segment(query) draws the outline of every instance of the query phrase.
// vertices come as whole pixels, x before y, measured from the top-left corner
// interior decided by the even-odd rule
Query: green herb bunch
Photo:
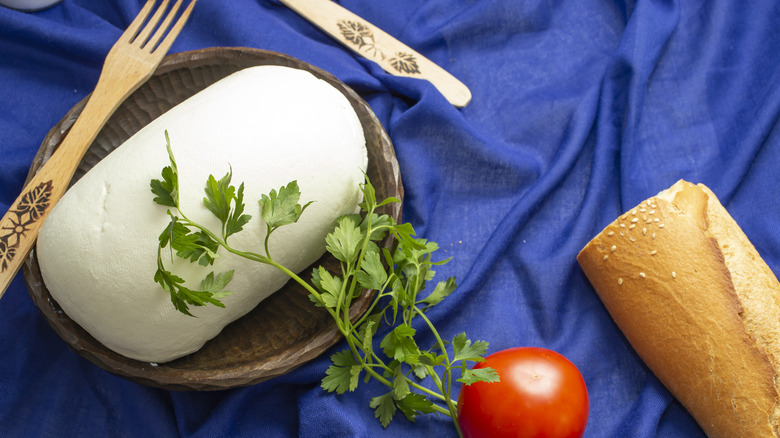
[[[219,299],[229,294],[225,289],[233,276],[233,271],[207,273],[198,288],[192,289],[184,284],[184,280],[169,271],[164,263],[166,248],[172,255],[206,267],[212,265],[220,249],[279,269],[307,290],[311,301],[329,313],[346,341],[347,348],[331,356],[331,363],[321,384],[326,391],[342,394],[356,389],[361,381],[367,382],[374,379],[387,387],[388,391],[371,399],[370,406],[383,426],[387,427],[398,411],[411,421],[421,414],[436,413],[451,417],[458,432],[462,436],[457,419],[457,406],[451,395],[454,381],[467,385],[479,381],[494,382],[499,380],[495,369],[469,369],[469,362],[482,362],[489,346],[486,341],[470,341],[463,332],[446,342],[425,313],[453,292],[457,286],[453,278],[438,282],[429,293],[428,283],[434,278],[434,267],[448,261],[432,261],[438,245],[417,237],[411,223],[395,223],[393,217],[375,212],[380,206],[401,201],[392,197],[377,203],[375,190],[368,179],[360,186],[363,196],[362,213],[342,216],[326,239],[326,250],[340,262],[340,269],[333,273],[323,267],[314,268],[309,282],[275,261],[269,251],[269,238],[278,227],[297,222],[310,203],[301,206],[299,189],[295,181],[263,196],[259,201],[261,216],[267,228],[262,254],[234,249],[228,242],[229,237],[241,231],[251,218],[245,211],[243,182],[237,188],[231,183],[232,170],[219,180],[210,175],[205,186],[204,204],[222,224],[221,230],[212,230],[191,220],[180,210],[178,171],[166,131],[166,143],[171,164],[162,170],[162,180],[151,180],[151,189],[156,203],[169,207],[170,223],[160,235],[155,279],[170,296],[175,308],[191,317],[189,306],[224,305]],[[350,316],[351,303],[368,289],[373,297],[367,311],[353,322]],[[416,341],[415,321],[419,321],[433,336],[435,342],[432,348],[424,349]],[[378,246],[389,234],[394,243],[391,249]],[[388,328],[379,330],[384,323]]]

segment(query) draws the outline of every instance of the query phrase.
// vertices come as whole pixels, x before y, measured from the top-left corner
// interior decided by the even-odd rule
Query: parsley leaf
[[[417,393],[410,393],[402,399],[395,401],[398,407],[408,420],[414,422],[418,414],[427,414],[435,412],[434,403],[421,394]]]
[[[359,377],[362,369],[352,355],[349,350],[344,350],[331,356],[332,365],[326,370],[326,377],[322,379],[321,387],[329,392],[335,392],[342,394],[347,391],[353,391],[359,385]]]
[[[170,293],[172,302],[177,310],[189,316],[194,316],[189,310],[189,305],[201,306],[209,304],[224,308],[224,304],[215,298],[211,292],[205,291],[192,290],[184,285],[184,280],[161,267],[159,267],[154,276],[154,280],[161,285],[164,290]]]
[[[228,173],[218,181],[213,175],[209,175],[204,191],[206,195],[203,199],[203,204],[222,224],[222,235],[225,240],[232,235],[243,230],[243,226],[247,224],[251,219],[251,215],[243,214],[245,208],[244,199],[244,185],[242,182],[237,189],[231,184],[232,178],[232,166]]]
[[[210,272],[201,283],[201,290],[210,293],[213,298],[220,298],[232,294],[232,292],[223,290],[232,279],[234,274],[234,270],[230,270],[219,274],[215,277],[213,272]]]
[[[203,266],[213,264],[214,259],[218,257],[216,253],[218,245],[209,235],[203,232],[192,232],[192,230],[180,221],[178,217],[172,216],[169,225],[159,237],[159,242],[161,249],[170,245],[171,251],[175,251],[177,256],[181,258],[187,259],[192,262],[196,261]]]
[[[401,364],[399,363],[394,371],[393,378],[393,396],[395,400],[400,400],[410,394],[410,389],[408,381],[403,371]]]
[[[326,307],[332,308],[336,308],[342,288],[343,283],[341,278],[333,275],[323,267],[314,268],[312,275],[312,283],[321,291],[321,300]]]
[[[478,382],[494,383],[499,381],[499,375],[493,368],[476,368],[474,369],[465,369],[461,378],[457,379],[457,381],[467,385]]]
[[[371,399],[369,405],[373,409],[375,409],[375,417],[378,418],[383,427],[387,427],[394,417],[396,410],[396,406],[393,397],[393,393],[392,391]]]
[[[383,288],[388,278],[386,269],[383,265],[378,252],[373,251],[366,254],[362,264],[361,265],[361,270],[356,273],[356,278],[362,287],[368,289],[379,290]]]
[[[203,198],[203,202],[207,209],[213,213],[215,217],[224,223],[229,219],[232,203],[235,197],[235,187],[230,184],[232,179],[232,166],[230,171],[218,181],[217,181],[213,175],[209,176],[204,190],[207,195]]]
[[[174,189],[176,185],[174,181],[174,174],[173,169],[169,166],[163,168],[161,175],[162,175],[162,180],[153,179],[150,183],[152,193],[156,195],[153,201],[163,206],[176,207],[176,200],[174,197]]]
[[[359,332],[359,335],[362,342],[362,347],[364,351],[369,358],[373,351],[373,337],[375,334],[378,327],[379,320],[381,316],[380,314],[376,314],[371,317],[369,317],[365,324],[362,325]]]
[[[217,252],[219,245],[210,235],[202,231],[198,231],[188,235],[188,244],[186,248],[178,245],[174,248],[177,249],[176,255],[181,258],[189,260],[191,262],[197,262],[202,266],[212,265],[215,259],[218,257]]]
[[[337,225],[334,231],[326,236],[326,249],[340,261],[349,264],[355,263],[364,234],[363,234],[360,229],[351,217],[346,217],[339,220]]]
[[[301,206],[299,202],[301,196],[297,181],[292,181],[287,186],[283,186],[277,191],[272,189],[268,195],[262,195],[260,202],[262,213],[262,217],[270,230],[275,229],[281,226],[291,224],[297,222],[301,216],[303,212],[313,201]]]
[[[380,345],[386,355],[400,361],[404,361],[411,364],[415,364],[419,362],[420,351],[413,337],[417,331],[410,326],[404,324],[396,327],[389,333],[385,336]]]
[[[456,283],[454,278],[449,278],[446,280],[438,283],[434,290],[424,299],[418,302],[421,303],[426,304],[430,307],[435,305],[439,303],[448,296],[454,291],[456,287]]]
[[[467,338],[465,333],[459,333],[453,340],[452,344],[454,352],[454,361],[474,361],[479,362],[485,360],[482,356],[486,354],[488,347],[488,343],[484,341],[477,341],[473,343],[469,340]]]
[[[225,238],[230,236],[243,230],[243,226],[247,224],[251,220],[252,216],[247,214],[243,214],[245,206],[243,199],[244,195],[244,185],[242,182],[238,189],[234,202],[234,207],[229,216],[225,224]]]
[[[178,171],[170,143],[170,139],[167,130],[165,131],[166,147],[171,165],[164,167],[161,173],[163,181],[152,179],[150,184],[153,194],[158,195],[152,200],[161,205],[172,207],[177,207],[179,202],[178,193]]]

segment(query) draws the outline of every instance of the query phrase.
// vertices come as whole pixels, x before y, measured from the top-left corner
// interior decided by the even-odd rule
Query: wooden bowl
[[[66,315],[51,296],[42,279],[34,248],[22,267],[29,293],[40,312],[59,336],[76,352],[107,371],[142,384],[172,390],[217,390],[250,385],[284,374],[321,354],[342,338],[329,314],[309,301],[307,292],[295,282],[290,282],[242,318],[225,327],[222,332],[196,352],[171,362],[155,364],[130,359],[106,348]],[[367,173],[380,199],[390,196],[403,199],[400,171],[392,145],[385,131],[365,101],[346,85],[328,73],[294,58],[279,53],[247,48],[211,48],[167,56],[152,78],[129,97],[119,108],[99,134],[82,161],[73,181],[77,180],[99,161],[148,123],[169,109],[218,80],[241,69],[258,65],[280,65],[303,69],[328,82],[341,91],[351,103],[362,124],[367,144],[369,163]],[[84,107],[87,97],[71,109],[45,138],[30,169],[30,175],[34,174],[55,150]],[[352,317],[356,318],[366,310],[372,297],[365,292],[353,304]],[[384,212],[401,221],[401,203],[388,205]],[[335,258],[327,254],[313,265],[338,266]]]

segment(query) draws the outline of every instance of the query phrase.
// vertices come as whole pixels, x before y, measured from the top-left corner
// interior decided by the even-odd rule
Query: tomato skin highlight
[[[518,347],[500,351],[487,356],[485,361],[477,364],[474,368],[491,367],[499,373],[500,382],[491,383],[479,382],[461,387],[458,399],[459,424],[465,438],[503,438],[507,437],[528,438],[578,438],[583,435],[588,420],[589,402],[586,385],[581,374],[575,365],[561,354],[548,349],[533,347]]]

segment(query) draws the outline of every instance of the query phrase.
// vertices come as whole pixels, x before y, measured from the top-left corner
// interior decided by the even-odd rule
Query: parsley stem
[[[442,382],[438,375],[435,371],[434,367],[429,365],[425,365],[426,368],[434,383],[441,392],[444,393],[444,389],[442,385]],[[446,398],[442,395],[440,395],[440,396],[442,400],[446,400]]]
[[[436,411],[447,416],[452,418],[452,414],[449,410],[438,405],[434,403],[432,406]],[[453,421],[455,421],[454,418]]]
[[[355,327],[358,325],[353,325],[349,332],[342,332],[346,339],[353,353],[358,359],[362,367],[368,372],[369,367],[373,368],[374,365],[366,364],[364,359],[358,355],[355,344],[359,345],[361,350],[369,352],[378,366],[384,370],[388,371],[392,371],[372,349],[365,349],[362,343],[355,334]],[[430,389],[416,382],[409,380],[409,385],[423,392],[440,400],[448,402],[445,396]],[[382,383],[392,388],[393,386],[392,382],[380,377],[376,372],[369,373]],[[431,368],[430,375],[437,381],[438,379],[436,374]],[[445,412],[448,416],[452,416],[450,411]],[[441,391],[440,381],[438,386]],[[455,404],[455,402],[450,400],[451,403]]]
[[[348,344],[353,354],[359,362],[362,368],[379,382],[392,389],[394,387],[393,383],[385,378],[374,370],[373,366],[369,366],[358,352],[352,335],[348,336],[345,332]],[[442,395],[423,386],[410,380],[408,380],[409,385],[425,393],[441,400],[450,405]],[[432,404],[433,410],[452,418],[454,422],[457,417],[457,413],[451,409],[446,409],[434,403]],[[383,368],[388,370],[390,369],[383,364],[379,364]],[[378,359],[375,354],[371,355]]]
[[[347,281],[352,278],[352,273],[348,265],[341,263],[342,283],[336,303],[335,313],[340,316],[343,312],[343,322],[347,328],[351,325],[349,316],[350,306],[350,298],[352,295],[356,281]],[[346,292],[349,284],[349,292]]]
[[[366,351],[362,346],[362,342],[356,339],[354,335],[351,331],[342,330],[342,334],[345,338],[350,349],[353,355],[359,363],[362,368],[369,374],[381,383],[393,389],[393,384],[388,380],[378,373],[371,367],[366,364],[364,357],[359,352],[356,344],[361,345],[361,350]],[[387,368],[384,364],[380,364],[383,368]]]
[[[373,310],[379,303],[380,299],[385,296],[384,292],[389,286],[397,277],[395,273],[392,273],[388,278],[383,285],[381,289],[376,291],[376,295],[374,299],[369,307],[363,314],[359,320],[354,324],[355,327],[359,327],[364,323],[367,318],[373,314]]]
[[[441,394],[436,392],[417,383],[410,380],[409,385],[427,394],[443,401],[446,403],[447,401],[446,397]],[[449,410],[447,415],[452,416]]]
[[[303,287],[320,303],[324,304],[321,294],[312,286],[295,273],[272,259],[253,252],[237,250],[229,245],[223,240],[218,240],[218,243],[229,252],[247,259],[257,261],[274,267],[284,273]],[[338,326],[339,330],[343,333],[344,331],[337,313],[332,309],[326,306],[324,308],[331,314]]]
[[[266,255],[269,259],[271,258],[269,248],[269,239],[272,232],[273,231],[270,226],[267,226],[267,231],[264,240],[264,247]]]
[[[417,312],[426,323],[435,337],[445,359],[446,364],[444,380],[443,384],[440,388],[445,397],[445,401],[450,411],[453,422],[460,437],[463,435],[459,425],[456,405],[451,398],[452,378],[452,373],[451,371],[452,365],[444,343],[435,327],[428,317],[413,304],[412,309],[417,311]],[[436,375],[434,372],[432,375]]]
[[[298,275],[287,268],[271,259],[269,259],[268,263],[286,274],[303,287],[320,302],[324,304],[321,294],[307,282],[298,276]],[[325,308],[331,315],[334,319],[340,331],[344,334],[344,328],[342,325],[337,313],[332,309],[326,306]]]

